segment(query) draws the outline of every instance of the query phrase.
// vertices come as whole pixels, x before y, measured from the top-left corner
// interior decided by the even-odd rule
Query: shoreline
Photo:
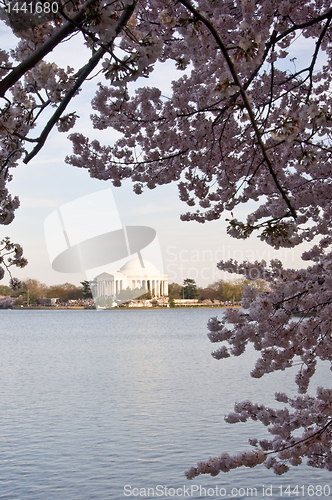
[[[45,310],[50,310],[54,311],[59,310],[96,310],[103,311],[126,310],[156,310],[185,309],[220,309],[237,308],[241,308],[241,306],[216,306],[181,306],[172,308],[168,307],[157,307],[159,306],[151,307],[115,307],[102,309],[98,309],[94,307],[75,306],[51,307],[44,306],[14,307],[6,309],[7,310],[11,309],[14,310],[28,310],[32,311]]]

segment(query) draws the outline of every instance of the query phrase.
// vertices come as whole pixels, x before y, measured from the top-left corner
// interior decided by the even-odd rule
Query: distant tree
[[[81,282],[82,288],[83,298],[87,299],[89,298],[93,298],[92,291],[91,292],[90,282],[86,280]]]
[[[198,297],[198,291],[197,286],[195,280],[191,279],[186,279],[184,280],[183,289],[183,298],[188,299],[194,299]]]
[[[45,296],[47,290],[47,286],[36,279],[29,278],[22,281],[20,291],[16,292],[16,296],[21,295],[25,304],[34,305],[37,303],[37,299],[41,298],[41,297]]]
[[[17,307],[23,306],[25,302],[24,297],[21,295],[19,295],[19,296],[15,298],[15,303],[13,304]]]
[[[15,299],[13,297],[7,296],[5,297],[0,297],[0,309],[7,309],[12,308],[15,303]]]
[[[208,285],[206,288],[198,287],[198,289],[199,297],[198,295],[199,300],[203,301],[204,300],[210,300],[212,301],[217,299],[216,294],[217,294],[216,289],[215,290],[213,283],[212,285]]]
[[[92,292],[93,297],[97,296],[97,281],[95,280],[93,280],[89,282],[91,292]]]
[[[49,298],[58,298],[62,302],[66,302],[69,300],[77,300],[83,298],[83,293],[82,289],[77,287],[73,284],[69,283],[64,283],[66,284],[53,285],[49,287],[46,291],[46,296]]]
[[[239,279],[233,282],[226,282],[227,284],[225,293],[227,294],[227,298],[225,300],[229,301],[233,303],[238,302],[240,302],[242,298],[243,288],[243,279]]]
[[[172,295],[169,295],[169,307],[171,308],[175,308],[176,306],[174,298]]]
[[[182,298],[182,286],[176,283],[170,283],[168,287],[168,295],[178,299]]]
[[[13,290],[8,286],[4,285],[0,285],[0,295],[5,296],[9,296],[13,294]]]
[[[243,288],[242,286],[242,282],[238,283],[233,283],[222,280],[218,280],[207,287],[203,289],[199,289],[199,297],[201,300],[208,299],[213,300],[217,300],[223,302],[227,301],[236,302],[241,300],[241,296]]]

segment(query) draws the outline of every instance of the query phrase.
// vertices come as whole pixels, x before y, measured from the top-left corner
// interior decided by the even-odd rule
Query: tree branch
[[[332,420],[329,420],[323,427],[308,437],[295,442],[295,443],[282,447],[279,449],[268,452],[265,454],[267,455],[275,453],[279,453],[286,450],[294,447],[300,444],[308,441],[323,433],[332,423]]]
[[[314,68],[318,55],[319,50],[323,39],[331,22],[332,14],[332,9],[331,12],[323,29],[316,44],[315,50],[313,56],[312,61],[309,67],[309,71],[310,81],[309,87],[307,95],[306,103],[308,103],[312,89],[313,85],[313,72]]]
[[[305,29],[303,28],[309,27],[320,22],[328,18],[331,18],[332,12],[332,8],[330,8],[326,13],[313,19],[310,21],[300,24],[296,25],[296,24],[284,32],[277,36],[275,40],[277,44],[280,40],[281,40],[286,36],[295,31]]]
[[[46,55],[50,52],[65,38],[72,33],[77,30],[76,24],[84,19],[86,15],[86,9],[90,6],[97,2],[97,0],[88,0],[83,5],[80,11],[74,15],[71,21],[66,23],[39,47],[28,57],[11,71],[4,79],[0,81],[0,97],[3,97],[8,89],[14,85],[25,73],[36,65]]]
[[[222,52],[226,61],[235,83],[239,88],[241,97],[249,115],[251,123],[253,128],[265,162],[277,188],[289,209],[294,219],[297,219],[297,214],[288,197],[285,191],[281,185],[274,170],[271,162],[267,154],[264,142],[263,142],[261,134],[255,119],[254,113],[248,99],[245,91],[241,83],[232,61],[224,44],[212,24],[192,6],[188,0],[178,0],[206,26],[214,38]]]
[[[115,35],[106,47],[102,47],[92,56],[87,64],[79,71],[79,75],[74,85],[67,93],[56,111],[46,125],[38,139],[38,143],[32,151],[27,155],[23,161],[26,164],[38,153],[43,146],[49,134],[56,123],[79,88],[96,66],[104,55],[113,44],[116,37],[129,20],[135,8],[137,1],[135,0],[132,4],[127,6],[120,17],[119,22],[117,26]]]

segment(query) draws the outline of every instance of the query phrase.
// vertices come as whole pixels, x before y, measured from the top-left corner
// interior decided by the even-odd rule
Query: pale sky
[[[55,272],[52,268],[47,249],[44,230],[45,219],[56,209],[83,196],[111,188],[122,224],[150,226],[156,230],[163,260],[163,272],[169,275],[169,281],[181,284],[185,278],[194,278],[199,286],[205,286],[226,276],[216,269],[216,262],[232,258],[238,260],[268,260],[279,257],[287,267],[296,268],[302,267],[300,256],[305,247],[276,251],[263,243],[255,236],[245,241],[234,240],[226,234],[226,223],[223,219],[203,224],[180,221],[179,215],[187,210],[188,206],[179,200],[176,185],[160,186],[151,191],[146,189],[140,196],[133,193],[131,181],[125,182],[121,188],[112,188],[112,183],[89,178],[88,170],[75,168],[65,164],[64,159],[67,154],[71,154],[71,144],[67,137],[68,133],[60,133],[54,130],[49,137],[42,151],[27,165],[21,163],[16,170],[12,171],[13,179],[9,186],[10,194],[19,196],[21,205],[12,224],[0,227],[1,237],[9,236],[13,242],[20,243],[29,262],[28,266],[21,270],[13,269],[13,275],[20,279],[34,278],[48,285],[69,282],[78,285],[87,275]],[[112,144],[117,137],[113,131],[93,131],[89,118],[91,111],[90,103],[100,76],[84,84],[82,92],[70,105],[69,111],[76,110],[80,118],[71,132],[77,131],[98,139],[105,144]],[[62,66],[71,65],[77,68],[85,62],[84,53],[85,49],[77,36],[77,50],[71,52],[63,45],[55,50],[48,60],[57,62]],[[170,64],[160,65],[150,78],[151,85],[161,87],[164,95],[170,94],[170,84],[176,72]],[[1,48],[14,47],[16,38],[7,32],[6,25],[0,24]],[[235,215],[238,219],[246,213],[244,206],[241,212],[237,211]],[[138,86],[146,86],[147,80],[142,80]],[[0,283],[8,284],[8,277]]]

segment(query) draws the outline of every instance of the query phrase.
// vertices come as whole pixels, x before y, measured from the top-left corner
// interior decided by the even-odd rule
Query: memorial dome
[[[129,261],[120,268],[119,272],[124,274],[127,276],[140,276],[144,277],[148,275],[149,276],[156,276],[160,275],[160,271],[150,262],[146,260],[143,260],[144,267],[142,267],[140,259],[136,258],[138,259],[133,259]]]

